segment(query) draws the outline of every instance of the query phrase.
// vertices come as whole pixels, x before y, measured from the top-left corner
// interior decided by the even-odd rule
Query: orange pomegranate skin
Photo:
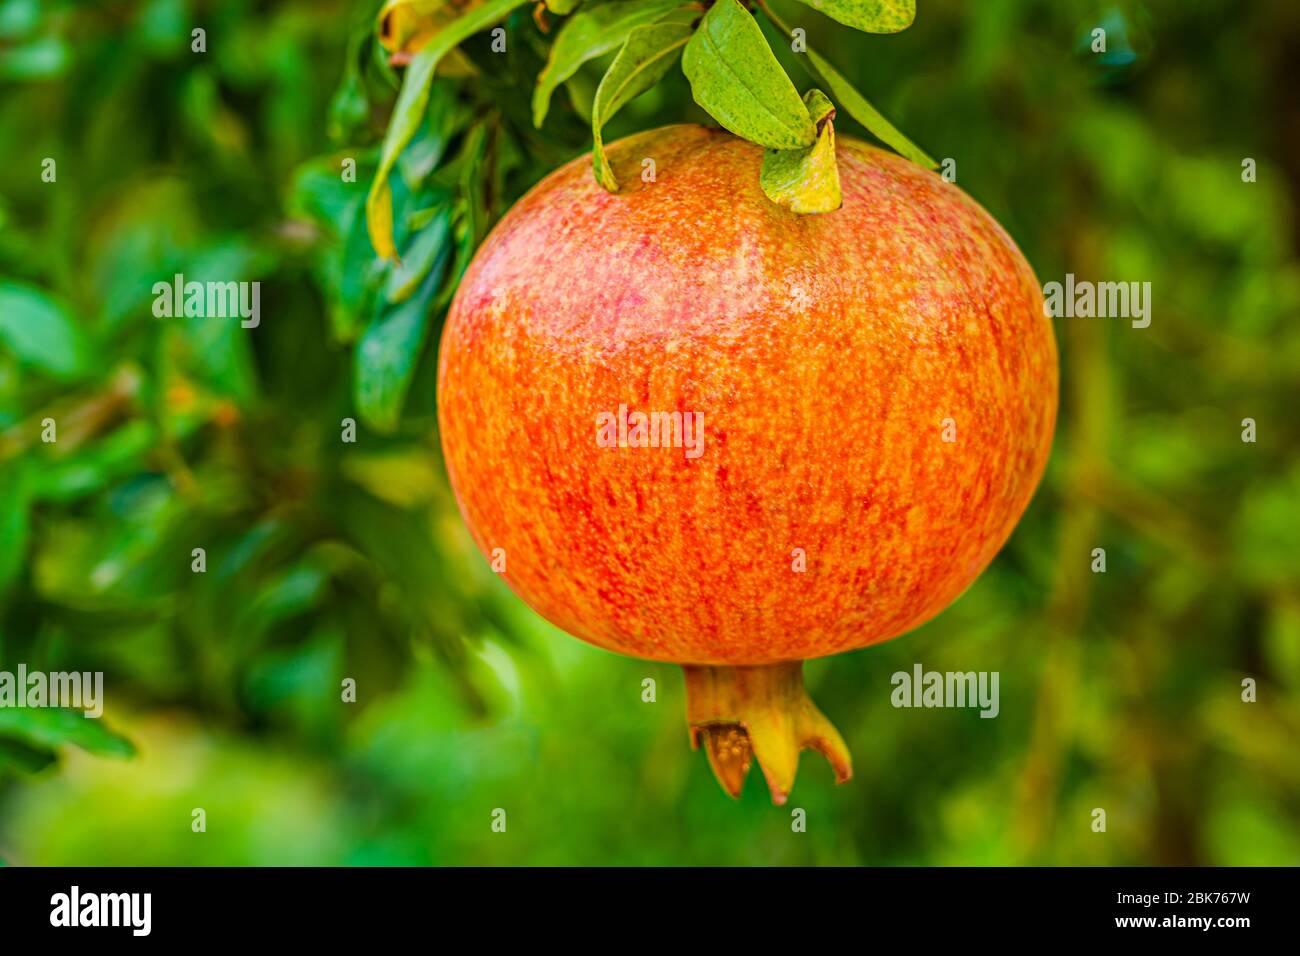
[[[906,633],[942,610],[980,574],[1007,539],[1030,499],[1049,454],[1057,403],[1056,347],[1035,274],[1000,225],[955,186],[901,158],[842,136],[837,143],[844,206],[831,214],[796,215],[768,201],[758,186],[762,149],[726,133],[683,124],[632,136],[608,148],[622,191],[611,195],[596,183],[585,155],[549,175],[503,218],[472,261],[453,302],[441,342],[438,394],[441,439],[453,487],[471,532],[485,555],[504,548],[507,582],[537,612],[570,634],[625,655],[691,664],[750,665],[800,660],[862,647]],[[703,453],[691,459],[683,448],[600,447],[596,417],[622,405],[633,411],[703,412]],[[654,181],[643,181],[644,159],[654,160]]]

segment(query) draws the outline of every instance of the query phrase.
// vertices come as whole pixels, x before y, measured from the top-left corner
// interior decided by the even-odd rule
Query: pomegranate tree
[[[618,192],[600,187],[585,155],[551,174],[511,209],[479,250],[456,293],[441,342],[438,403],[444,455],[465,520],[483,552],[504,551],[507,582],[535,611],[574,636],[612,651],[684,666],[690,740],[704,747],[724,789],[736,796],[756,759],[776,803],[785,802],[804,747],[824,753],[841,782],[852,775],[846,743],[802,689],[802,661],[868,646],[905,633],[943,610],[980,574],[1009,536],[1043,473],[1058,403],[1056,349],[1035,275],[1005,231],[960,189],[905,159],[843,137],[836,148],[841,207],[804,216],[770,200],[759,185],[763,148],[726,132],[682,124],[640,134],[605,147]],[[652,443],[638,426],[653,418],[668,430]]]

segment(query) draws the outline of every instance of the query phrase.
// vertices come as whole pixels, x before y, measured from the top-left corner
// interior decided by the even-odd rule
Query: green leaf
[[[367,199],[367,220],[372,243],[377,253],[384,258],[394,258],[392,195],[388,178],[399,156],[421,125],[429,99],[431,83],[438,64],[447,53],[468,37],[497,22],[527,0],[485,0],[482,4],[471,9],[463,16],[439,30],[414,57],[408,67],[381,150],[380,164]]]
[[[489,211],[487,207],[486,180],[483,169],[487,151],[488,133],[485,124],[479,123],[467,134],[460,156],[459,181],[460,195],[466,199],[464,207],[473,243],[476,248],[486,235],[489,225]]]
[[[809,114],[819,131],[817,140],[812,147],[796,150],[769,150],[765,153],[760,175],[760,184],[765,194],[774,202],[800,214],[828,213],[841,207],[842,201],[833,127],[834,105],[818,90],[811,90],[804,98]]]
[[[9,0],[0,4],[0,39],[12,40],[28,36],[37,30],[41,24],[42,12],[39,0]]]
[[[319,158],[299,167],[294,176],[289,196],[289,207],[296,216],[309,218],[323,228],[325,237],[312,248],[313,270],[326,296],[334,335],[340,342],[352,342],[371,313],[367,307],[374,273],[383,262],[375,257],[367,232],[364,211],[365,193],[363,184],[372,176],[377,164],[376,150],[365,150],[356,153],[358,182],[345,182],[341,176],[343,155]]]
[[[560,16],[564,16],[572,13],[584,0],[544,0],[546,8],[552,13]]]
[[[809,48],[806,55],[814,68],[810,74],[824,84],[842,107],[869,132],[904,157],[927,168],[935,168],[939,164],[895,127],[881,114],[827,61]]]
[[[183,337],[188,345],[186,367],[201,381],[217,392],[244,404],[256,393],[256,371],[251,349],[250,330],[242,327],[243,317],[219,320],[197,316],[180,316],[170,329]],[[200,282],[246,280],[274,267],[274,263],[264,259],[257,248],[234,238],[206,249],[185,260],[180,268],[187,280]]]
[[[0,771],[10,767],[29,774],[37,773],[57,761],[57,755],[49,749],[30,746],[19,741],[0,737]]]
[[[30,492],[35,500],[63,503],[70,503],[102,491],[109,485],[139,473],[145,466],[148,454],[157,448],[160,440],[158,432],[151,423],[138,419],[122,426],[97,442],[79,449],[74,456],[56,459],[44,465],[34,479]]]
[[[536,127],[541,127],[545,119],[554,90],[573,75],[583,63],[619,48],[634,28],[656,20],[680,6],[681,0],[618,0],[585,9],[569,19],[559,31],[551,48],[547,63],[539,75],[532,102],[533,120]]]
[[[627,103],[656,84],[674,64],[692,35],[693,29],[690,23],[671,20],[639,27],[631,32],[601,81],[595,95],[592,108],[593,162],[596,178],[606,190],[617,191],[618,185],[604,151],[602,133],[604,124]]]
[[[38,39],[26,44],[6,49],[0,50],[0,80],[18,81],[48,80],[63,75],[74,60],[70,46],[61,38],[50,37]]]
[[[867,130],[901,155],[927,168],[936,168],[938,164],[897,129],[864,98],[860,92],[827,61],[810,48],[805,51],[806,61],[800,57],[800,64],[812,77],[826,87],[834,101]],[[793,31],[769,7],[764,6],[765,12],[774,25],[789,37]]]
[[[331,100],[328,110],[328,127],[330,138],[337,142],[342,142],[351,137],[368,118],[370,106],[361,66],[361,53],[369,49],[372,38],[371,26],[367,23],[354,30],[348,44],[343,76]]]
[[[63,379],[75,378],[85,370],[89,350],[83,333],[64,305],[39,288],[0,280],[0,342],[16,355],[21,362]]]
[[[911,25],[915,17],[915,0],[799,0],[804,4],[845,25],[868,33],[883,34],[900,32]]]
[[[717,0],[685,47],[682,69],[690,82],[695,101],[729,131],[748,140],[773,149],[791,149],[811,146],[816,140],[816,130],[797,91],[770,50],[755,19],[735,0]]]
[[[135,748],[128,739],[108,728],[102,718],[89,718],[81,711],[64,708],[36,707],[0,707],[0,736],[15,738],[27,745],[52,748],[71,743],[93,753],[114,756],[128,757],[135,755]]]
[[[381,305],[378,314],[362,337],[355,352],[355,399],[359,413],[369,426],[381,432],[391,432],[397,427],[406,395],[425,341],[431,304],[442,279],[452,246],[444,241],[438,244],[436,258],[425,273],[416,292],[398,303]],[[444,237],[449,229],[449,213],[445,211],[426,231],[439,230]]]
[[[415,233],[402,260],[394,266],[388,277],[385,288],[385,297],[388,302],[396,304],[410,297],[437,262],[447,254],[450,240],[450,218],[448,209],[444,208],[436,211],[428,225]]]

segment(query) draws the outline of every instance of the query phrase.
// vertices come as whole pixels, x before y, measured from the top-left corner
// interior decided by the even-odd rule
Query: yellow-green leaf
[[[816,130],[799,95],[772,52],[753,17],[735,0],[717,0],[683,50],[683,71],[690,82],[695,101],[731,133],[769,148],[790,149],[811,146],[816,140]]]
[[[868,131],[901,155],[927,168],[937,168],[937,163],[921,149],[913,143],[872,106],[855,87],[826,60],[810,48],[796,56],[803,68],[826,88],[835,102]],[[763,9],[771,21],[788,37],[792,29],[765,5]]]
[[[446,0],[386,0],[378,15],[377,37],[384,48],[389,53],[413,53],[424,47],[440,29],[460,14],[461,9]]]
[[[463,40],[500,20],[527,0],[486,0],[467,9],[464,15],[439,29],[416,54],[408,67],[381,150],[380,164],[367,198],[367,222],[372,244],[381,257],[392,259],[396,256],[393,238],[392,196],[388,178],[399,155],[418,129],[428,103],[431,83],[440,60]]]
[[[544,122],[554,90],[577,71],[583,63],[619,48],[635,27],[657,20],[680,6],[681,0],[617,0],[582,10],[567,20],[556,36],[545,66],[539,75],[532,102],[534,125],[540,127]]]
[[[833,122],[835,108],[828,98],[818,90],[812,90],[803,98],[810,117],[818,129],[817,141],[809,148],[791,150],[766,150],[760,174],[760,185],[766,195],[774,202],[800,214],[825,213],[841,208],[842,200],[836,155]]]
[[[130,740],[113,730],[100,718],[87,717],[85,712],[67,708],[6,708],[0,708],[0,736],[14,737],[32,746],[55,748],[70,743],[92,753],[118,757],[132,757],[137,752]]]
[[[638,27],[631,32],[600,83],[592,105],[593,162],[596,179],[611,193],[619,188],[604,151],[602,133],[603,125],[627,103],[650,88],[662,78],[675,62],[692,34],[693,28],[689,22],[671,20]]]
[[[799,0],[817,11],[847,26],[866,32],[878,34],[896,33],[905,29],[912,24],[916,14],[915,0]]]

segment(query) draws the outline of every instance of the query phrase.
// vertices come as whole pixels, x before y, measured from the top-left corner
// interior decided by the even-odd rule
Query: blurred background
[[[403,274],[374,261],[360,210],[399,80],[373,37],[377,3],[231,0],[0,0],[0,671],[104,671],[106,710],[101,722],[52,711],[0,709],[0,860],[22,864],[1300,864],[1300,218],[1300,4],[1219,0],[1107,3],[1030,0],[920,0],[917,23],[900,36],[864,36],[782,0],[773,5],[928,153],[956,161],[957,182],[1003,222],[1043,280],[1151,281],[1151,327],[1120,320],[1058,319],[1063,399],[1053,460],[1030,510],[998,560],[950,610],[902,640],[807,665],[810,692],[849,740],[858,776],[837,789],[823,760],[807,755],[789,808],[773,808],[757,773],[734,804],[688,745],[679,669],[613,656],[558,633],[512,596],[474,549],[448,490],[437,441],[434,390],[438,328],[457,275],[495,218],[544,173],[590,147],[584,111],[604,64],[590,64],[559,92],[541,132],[529,123],[529,94],[549,43],[526,6],[510,17],[505,58],[477,36],[450,65],[394,184]],[[174,275],[261,281],[262,324],[153,317],[152,284]],[[1000,671],[1001,714],[891,708],[891,674],[920,662],[928,669]],[[678,74],[619,114],[606,137],[701,116]],[[807,810],[807,833],[792,833],[790,807]],[[357,442],[340,442],[342,419],[357,419]],[[44,418],[57,420],[57,443],[40,441]],[[1258,702],[1240,700],[1245,677],[1258,681]],[[1089,49],[1096,26],[1108,31],[1105,54]],[[191,572],[193,548],[206,549],[206,573]],[[1257,421],[1257,442],[1241,441],[1243,418]],[[206,810],[207,832],[191,831],[192,809]],[[343,679],[356,680],[356,703],[340,701]],[[491,830],[495,808],[508,811],[507,833]],[[1108,554],[1105,574],[1090,571],[1096,547]],[[1091,829],[1096,807],[1107,810],[1107,833]],[[339,176],[345,158],[357,161],[355,184]],[[642,702],[644,678],[657,681],[657,701]]]

